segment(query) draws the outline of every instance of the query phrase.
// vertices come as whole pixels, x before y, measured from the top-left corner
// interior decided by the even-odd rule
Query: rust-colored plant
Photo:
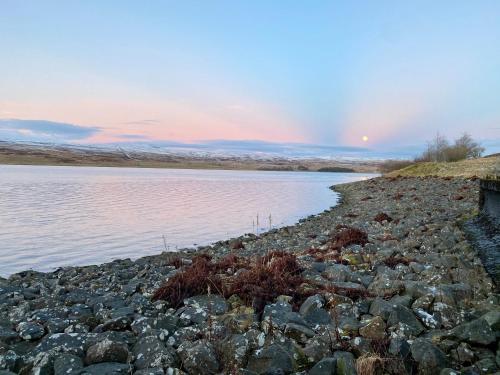
[[[384,222],[382,221],[392,222],[393,219],[388,215],[388,214],[380,212],[382,213],[378,213],[374,218],[374,221],[376,221],[380,223]]]

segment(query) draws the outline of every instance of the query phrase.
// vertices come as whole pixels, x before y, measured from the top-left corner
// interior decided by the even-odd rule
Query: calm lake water
[[[119,258],[134,258],[180,248],[206,244],[251,232],[262,232],[269,229],[269,214],[272,227],[294,224],[302,217],[320,212],[336,204],[338,196],[327,187],[335,184],[369,178],[370,174],[233,171],[72,167],[24,166],[0,166],[0,275],[4,276],[27,269],[47,271],[66,265],[80,265],[101,263]],[[254,225],[259,214],[259,229]]]

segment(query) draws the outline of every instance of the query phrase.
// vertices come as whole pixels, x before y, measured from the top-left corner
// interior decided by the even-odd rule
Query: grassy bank
[[[440,177],[463,177],[467,178],[475,176],[484,177],[494,173],[500,162],[500,157],[496,156],[494,157],[489,157],[452,162],[430,162],[416,163],[404,168],[386,174],[386,176],[391,177],[401,176],[410,177],[439,176]]]

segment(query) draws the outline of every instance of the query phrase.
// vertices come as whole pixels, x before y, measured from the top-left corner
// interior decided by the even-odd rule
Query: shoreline
[[[14,371],[52,371],[59,366],[74,373],[177,373],[181,367],[187,373],[218,373],[234,369],[243,374],[259,374],[278,368],[287,373],[317,369],[322,366],[353,370],[360,364],[384,365],[389,373],[417,370],[422,373],[436,373],[445,368],[460,370],[484,367],[497,371],[496,348],[500,318],[499,302],[495,287],[474,250],[470,246],[460,225],[477,209],[478,181],[447,178],[379,178],[331,187],[341,195],[336,207],[300,220],[298,224],[271,230],[258,236],[246,235],[188,252],[164,253],[135,260],[124,259],[98,265],[62,268],[50,273],[25,271],[0,280],[0,321],[7,323],[0,326],[0,365]],[[189,271],[194,257],[204,253],[212,256],[211,265],[234,254],[240,261],[220,273],[224,279],[237,281],[256,257],[268,255],[273,250],[291,255],[300,267],[298,293],[304,296],[303,301],[284,296],[265,302],[262,310],[237,298],[221,297],[214,291],[187,299],[179,306],[151,298],[165,281]],[[354,227],[366,234],[366,241],[339,244],[339,234]],[[5,366],[7,354],[18,359]],[[154,367],[156,372],[143,372]]]

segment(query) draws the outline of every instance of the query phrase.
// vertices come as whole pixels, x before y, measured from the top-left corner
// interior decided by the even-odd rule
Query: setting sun
[[[362,139],[365,143],[366,142],[369,140],[368,135],[367,137],[366,135],[362,137]]]

